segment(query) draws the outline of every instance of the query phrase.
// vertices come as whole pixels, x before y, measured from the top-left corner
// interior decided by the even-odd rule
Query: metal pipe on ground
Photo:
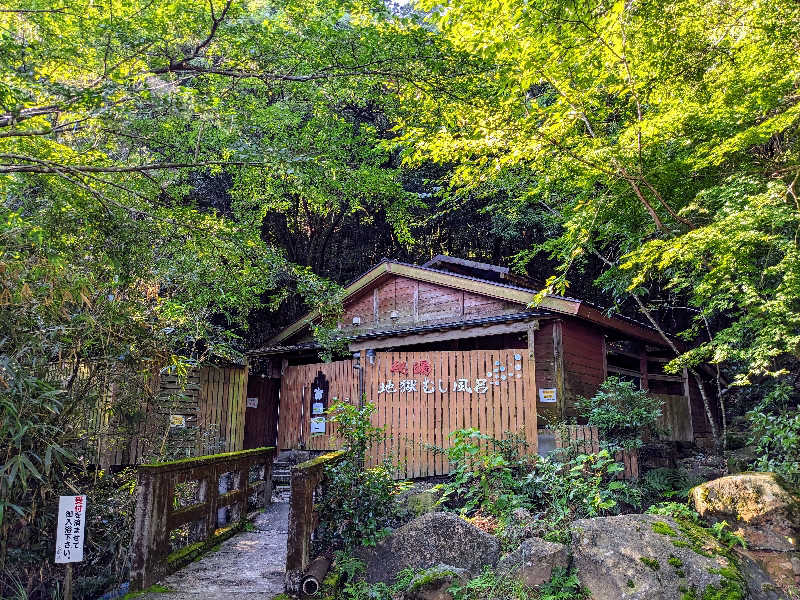
[[[302,580],[301,587],[303,594],[309,596],[313,596],[317,594],[321,588],[322,582],[327,574],[331,564],[330,560],[324,557],[318,557],[311,563]]]

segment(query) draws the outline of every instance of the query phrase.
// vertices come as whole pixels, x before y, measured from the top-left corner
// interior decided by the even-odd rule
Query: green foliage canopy
[[[493,208],[512,214],[525,206],[537,206],[543,222],[558,225],[559,234],[519,255],[523,261],[544,250],[559,261],[558,271],[548,282],[547,291],[563,294],[574,271],[594,261],[604,266],[599,283],[622,303],[632,298],[649,319],[658,322],[666,310],[682,311],[685,334],[695,348],[672,367],[709,362],[727,364],[740,384],[757,375],[780,373],[782,357],[798,354],[800,298],[797,230],[800,207],[797,198],[800,59],[800,7],[788,0],[767,3],[686,0],[621,2],[598,0],[489,2],[461,0],[419,3],[453,51],[449,94],[428,95],[410,87],[406,97],[413,106],[399,122],[408,162],[431,160],[456,165],[451,182],[454,190],[502,191],[510,197]]]

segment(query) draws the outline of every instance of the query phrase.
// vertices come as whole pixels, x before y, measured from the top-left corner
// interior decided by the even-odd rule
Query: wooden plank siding
[[[606,376],[604,369],[604,343],[602,330],[589,324],[574,320],[561,321],[564,377],[564,415],[568,420],[579,416],[575,406],[575,401],[580,397],[592,397]]]
[[[154,372],[146,382],[142,391],[142,403],[139,421],[133,428],[120,426],[103,410],[98,411],[91,424],[99,435],[97,462],[103,468],[118,465],[136,464],[152,459],[166,438],[171,453],[188,456],[196,456],[216,452],[231,452],[243,449],[247,382],[248,378],[247,369],[243,367],[206,367],[189,371],[184,383],[173,375]],[[169,429],[170,415],[182,415],[187,428]],[[108,405],[113,401],[115,386],[109,386]]]
[[[278,444],[280,449],[303,447],[314,450],[324,450],[338,447],[334,441],[336,428],[336,423],[326,422],[326,434],[315,434],[311,436],[310,427],[312,383],[320,371],[329,382],[328,408],[332,405],[335,398],[347,402],[357,402],[358,373],[353,369],[353,360],[287,367],[281,380]]]
[[[400,276],[393,276],[347,302],[340,324],[340,329],[350,335],[367,330],[426,325],[520,312],[525,309],[521,305],[450,287],[423,282]],[[358,317],[359,324],[353,325],[353,317]],[[392,312],[396,312],[396,318],[392,319]]]
[[[504,438],[510,433],[523,434],[530,445],[529,452],[536,452],[537,428],[534,374],[524,350],[499,350],[410,352],[378,352],[372,363],[365,358],[364,379],[366,399],[377,407],[372,418],[373,425],[385,427],[387,439],[372,450],[368,460],[373,466],[389,456],[398,466],[397,477],[412,478],[448,474],[449,462],[433,448],[447,449],[451,445],[450,432],[459,429],[473,427],[495,437]],[[318,372],[325,374],[330,386],[329,395],[357,402],[358,374],[351,361],[295,366],[286,368],[281,386],[281,420],[279,430],[280,449],[303,447],[316,450],[331,450],[340,447],[335,435],[335,424],[326,423],[326,433],[310,435],[310,396],[312,383]],[[426,360],[431,370],[430,374],[414,373],[414,364],[421,365]],[[408,375],[392,371],[393,364],[405,364]],[[478,379],[487,380],[485,393],[476,392]],[[390,382],[394,386],[395,392],[380,391]],[[401,392],[401,381],[414,381]],[[466,386],[458,386],[458,379],[466,379]]]

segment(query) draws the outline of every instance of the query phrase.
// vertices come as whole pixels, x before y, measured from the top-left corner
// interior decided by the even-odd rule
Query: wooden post
[[[554,358],[555,375],[557,394],[557,411],[562,420],[566,418],[565,378],[564,367],[563,343],[562,320],[555,320],[553,328]]]
[[[640,388],[643,390],[649,390],[648,374],[647,353],[645,349],[641,349],[640,352]]]
[[[64,600],[72,600],[73,594],[73,585],[72,580],[73,570],[72,563],[66,563],[65,575],[64,584]]]
[[[527,388],[532,396],[531,400],[524,399],[530,406],[525,408],[526,420],[529,418],[527,413],[532,412],[532,417],[536,419],[535,439],[531,440],[527,440],[530,445],[532,454],[537,454],[539,445],[538,434],[538,390],[536,382],[535,332],[539,329],[539,320],[534,320],[528,324],[527,333],[528,359],[528,371],[529,385],[525,387]],[[525,429],[527,432],[527,425]]]
[[[147,588],[159,579],[162,571],[159,558],[167,554],[169,543],[168,538],[167,519],[172,498],[169,493],[170,485],[164,485],[164,478],[155,473],[140,470],[135,513],[135,522],[132,543],[131,583],[134,590]]]

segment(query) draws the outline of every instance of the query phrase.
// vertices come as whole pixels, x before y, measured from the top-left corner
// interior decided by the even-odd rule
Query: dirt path
[[[230,598],[234,600],[267,600],[283,592],[288,518],[288,502],[274,502],[254,520],[255,531],[243,531],[222,543],[219,550],[210,552],[198,560],[160,581],[159,585],[169,588],[171,592],[143,594],[140,600],[220,600]]]

